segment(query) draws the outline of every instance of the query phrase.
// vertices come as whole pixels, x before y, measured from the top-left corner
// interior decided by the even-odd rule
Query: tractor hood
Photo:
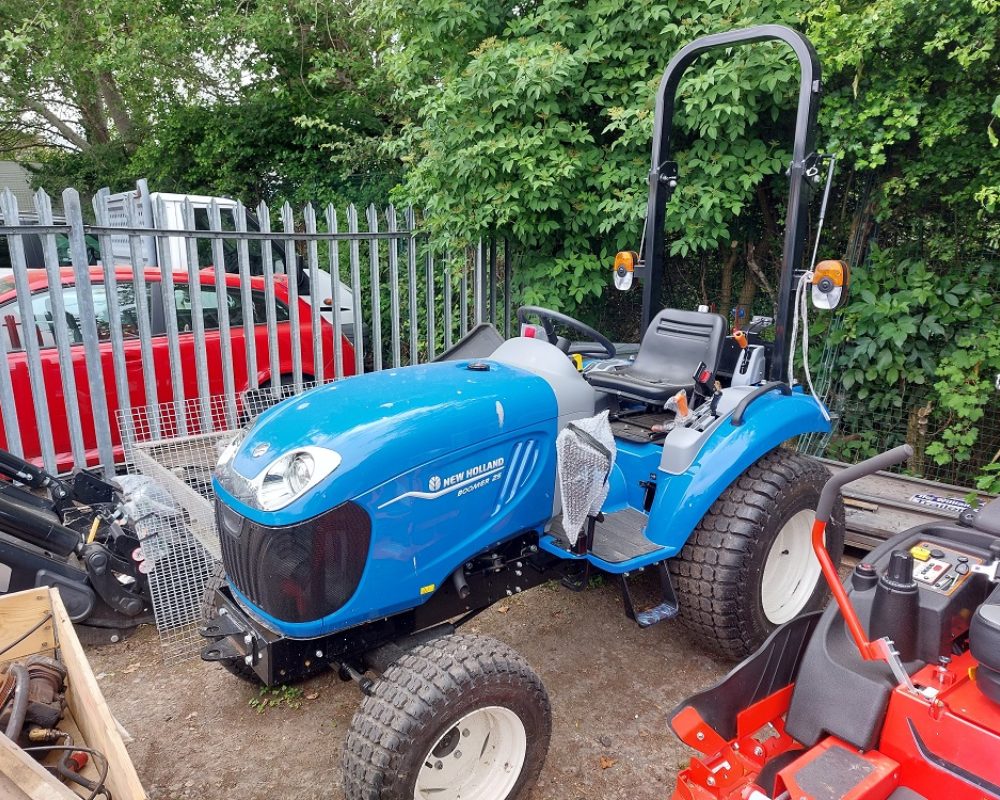
[[[516,367],[492,361],[452,361],[389,370],[348,378],[318,387],[263,412],[232,456],[228,470],[216,472],[214,483],[220,499],[246,517],[268,525],[287,525],[308,519],[426,463],[509,432],[558,417],[556,396],[546,380]],[[267,511],[251,507],[237,498],[244,495],[245,483],[253,480],[283,455],[308,446],[335,452],[341,460],[331,473],[283,508]]]

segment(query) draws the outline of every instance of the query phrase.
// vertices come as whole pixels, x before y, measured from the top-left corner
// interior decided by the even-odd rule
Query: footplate
[[[674,617],[678,612],[678,605],[666,562],[662,561],[652,566],[657,573],[659,579],[662,601],[652,607],[636,611],[629,585],[629,573],[625,573],[620,576],[623,601],[626,615],[637,623],[640,627],[645,628]]]

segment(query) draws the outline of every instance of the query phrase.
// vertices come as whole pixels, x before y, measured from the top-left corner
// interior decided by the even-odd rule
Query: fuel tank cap
[[[490,371],[490,366],[488,363],[481,361],[474,361],[467,364],[467,369],[473,371]]]

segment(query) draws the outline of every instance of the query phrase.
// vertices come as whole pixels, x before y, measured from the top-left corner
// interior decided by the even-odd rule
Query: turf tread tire
[[[668,562],[679,604],[679,619],[707,649],[727,659],[741,659],[753,654],[775,627],[763,616],[759,591],[764,559],[778,530],[798,503],[798,508],[814,508],[820,491],[831,475],[819,461],[780,447],[754,463],[723,492],[697,526],[678,555]],[[844,544],[844,512],[842,500],[837,498],[827,531],[827,545],[834,563],[839,564]],[[816,589],[801,613],[823,608],[830,594],[821,577]],[[811,505],[801,504],[811,498]]]
[[[525,724],[528,747],[522,773],[506,800],[520,798],[538,777],[547,752],[551,729],[551,709],[545,688],[526,660],[510,647],[490,637],[454,633],[414,647],[389,666],[370,694],[364,698],[350,725],[343,751],[343,781],[346,800],[412,800],[419,763],[449,726],[477,707],[476,700],[507,694],[520,698],[515,710]],[[478,707],[501,704],[485,699]]]

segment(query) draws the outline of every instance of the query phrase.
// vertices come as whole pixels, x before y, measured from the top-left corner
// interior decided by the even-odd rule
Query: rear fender
[[[761,397],[748,407],[742,425],[734,426],[729,416],[710,434],[690,465],[682,474],[670,474],[661,467],[658,471],[658,489],[650,512],[646,535],[651,541],[666,548],[668,557],[679,552],[696,526],[723,492],[754,463],[789,439],[806,433],[829,432],[830,425],[816,400],[799,392],[786,396],[775,392]]]

